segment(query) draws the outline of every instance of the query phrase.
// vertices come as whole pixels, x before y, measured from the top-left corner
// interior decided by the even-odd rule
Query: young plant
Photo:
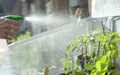
[[[114,67],[115,62],[114,64],[115,59],[117,59],[119,54],[118,47],[117,48],[117,43],[120,42],[120,37],[116,36],[120,33],[116,32],[105,32],[104,30],[104,34],[101,30],[96,30],[88,34],[85,34],[81,36],[79,36],[74,40],[73,41],[68,47],[67,45],[66,51],[67,57],[65,61],[63,61],[64,65],[62,66],[64,66],[64,70],[65,74],[68,74],[69,75],[69,72],[71,72],[71,75],[75,75],[83,73],[82,75],[86,74],[95,75],[109,75],[114,74],[119,75],[119,73],[114,69],[115,65]],[[79,52],[78,59],[77,58],[76,63],[72,63],[72,62],[75,58],[74,57],[76,56],[76,52],[78,54]],[[72,59],[69,59],[69,57],[72,57]],[[65,64],[66,62],[66,66]]]
[[[90,75],[111,75],[116,74],[114,75],[119,75],[119,71],[118,73],[114,68],[115,68],[114,64],[115,66],[115,59],[117,59],[119,54],[118,47],[117,48],[117,43],[120,42],[120,37],[119,37],[116,35],[120,33],[118,32],[111,32],[105,35],[106,34],[103,34],[99,35],[98,38],[97,40],[96,38],[96,42],[100,42],[101,43],[100,50],[102,50],[103,54],[102,52],[102,56],[98,56],[101,58],[97,59],[97,60],[95,64],[95,69],[91,71],[93,72],[90,73]]]

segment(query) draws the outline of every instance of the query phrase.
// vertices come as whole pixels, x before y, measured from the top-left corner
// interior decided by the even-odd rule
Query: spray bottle
[[[0,39],[0,52],[4,52],[8,51],[9,48],[8,47],[6,39]],[[24,17],[23,16],[13,15],[6,15],[8,16],[3,16],[0,18],[7,18],[13,20],[19,21],[24,19]]]

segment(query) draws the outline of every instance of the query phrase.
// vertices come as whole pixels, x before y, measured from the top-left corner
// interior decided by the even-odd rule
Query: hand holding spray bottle
[[[6,39],[0,39],[0,53],[1,55],[0,55],[1,57],[0,57],[1,60],[3,56],[1,56],[2,55],[8,51],[9,48],[8,47]],[[4,18],[11,19],[11,20],[16,20],[17,21],[23,20],[24,18],[23,16],[18,16],[18,15],[8,15],[8,16],[2,16],[1,19],[4,19]],[[2,61],[0,60],[0,61]],[[9,32],[9,31],[8,31]]]

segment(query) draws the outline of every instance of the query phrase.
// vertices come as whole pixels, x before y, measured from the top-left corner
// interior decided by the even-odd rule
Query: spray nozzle
[[[4,16],[1,18],[6,18],[19,21],[22,20],[24,20],[24,17],[23,16],[15,15],[6,15],[8,16]]]

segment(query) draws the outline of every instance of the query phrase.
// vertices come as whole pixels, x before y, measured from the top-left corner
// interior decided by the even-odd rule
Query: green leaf
[[[111,51],[107,51],[106,56],[110,59],[111,54],[112,52]],[[107,61],[107,58],[106,59]]]
[[[115,50],[112,50],[112,56],[115,56],[113,57],[118,58],[119,54],[119,51]]]
[[[117,71],[115,70],[114,69],[110,75],[120,75],[120,73]]]
[[[100,61],[97,61],[95,65],[96,65],[97,72],[98,70],[99,72],[102,71],[101,66],[101,65]]]
[[[108,62],[110,61],[106,60],[109,58],[106,56],[102,56],[99,61],[96,62],[96,68],[98,72],[102,72],[107,70],[108,68]]]
[[[94,41],[99,42],[106,42],[104,41],[108,40],[107,36],[103,35],[98,35],[98,38]]]
[[[73,41],[72,44],[74,46],[78,48],[79,45],[77,41]]]
[[[85,44],[88,40],[87,37],[84,37],[83,41]]]
[[[118,50],[118,48],[116,44],[110,44],[110,49],[113,50]]]
[[[75,71],[77,70],[73,71],[73,74],[71,75],[86,75],[86,72],[82,70],[80,71]]]
[[[101,73],[103,73],[103,74],[107,72],[108,68],[108,64],[105,63],[101,65],[101,69],[102,69]]]
[[[89,63],[88,63],[84,65],[85,70],[90,71],[94,69],[95,68],[95,64]]]
[[[111,59],[107,57],[110,57],[111,51],[109,51],[108,50],[107,55],[101,57],[103,58],[100,59],[101,67],[102,72],[105,71],[107,71],[109,62],[110,60]]]
[[[79,41],[81,40],[81,36],[77,36],[76,40]]]
[[[105,55],[101,57],[100,62],[101,63],[106,63],[107,61],[107,56]]]
[[[100,72],[100,75],[106,75],[107,70],[102,70],[104,71]]]
[[[97,75],[97,70],[95,69],[91,71],[90,75]]]
[[[115,43],[120,42],[120,38],[116,38],[112,41]]]
[[[120,34],[120,32],[112,32],[109,37],[111,39],[113,39],[115,35]]]
[[[78,58],[76,61],[76,66],[80,66],[80,60]]]
[[[66,54],[68,54],[71,50],[71,45],[68,45],[66,48]]]

